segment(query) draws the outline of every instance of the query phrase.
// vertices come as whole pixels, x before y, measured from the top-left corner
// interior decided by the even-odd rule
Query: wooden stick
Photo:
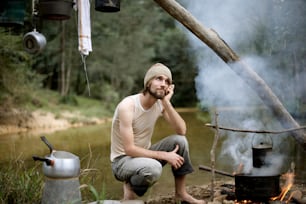
[[[306,129],[306,126],[301,126],[297,128],[293,128],[279,131],[275,131],[261,130],[252,130],[240,129],[232,128],[222,127],[210,124],[211,123],[206,123],[205,126],[215,128],[216,130],[216,128],[224,130],[232,131],[237,132],[241,132],[256,133],[273,134],[278,134],[288,132],[295,131],[303,129]]]
[[[216,130],[215,132],[213,144],[210,152],[211,160],[211,166],[212,170],[211,171],[212,175],[211,186],[211,201],[213,201],[214,197],[214,191],[215,175],[215,149],[216,149],[219,137],[218,124],[218,114],[216,110],[215,111],[215,118]]]
[[[218,174],[230,177],[234,177],[235,176],[229,173],[224,171],[214,169],[216,170],[214,170],[216,174],[217,172]],[[212,168],[209,167],[204,165],[199,165],[199,169],[202,170],[208,171],[212,171]]]

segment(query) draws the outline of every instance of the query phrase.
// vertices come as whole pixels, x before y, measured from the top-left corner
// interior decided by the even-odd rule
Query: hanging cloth
[[[91,30],[90,11],[90,4],[89,0],[77,0],[78,20],[78,40],[79,44],[78,48],[82,55],[89,55],[89,51],[90,53],[92,51],[91,34]]]
[[[80,52],[84,69],[87,85],[89,96],[91,95],[90,91],[90,87],[87,73],[86,58],[92,50],[91,36],[91,32],[90,11],[90,4],[89,0],[73,0],[74,4],[73,8],[77,11],[78,11],[78,40],[79,46],[78,44],[78,49]]]

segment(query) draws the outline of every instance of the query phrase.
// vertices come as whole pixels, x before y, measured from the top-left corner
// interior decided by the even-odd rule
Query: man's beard
[[[165,91],[160,90],[162,91],[154,91],[156,92],[151,91],[150,87],[146,88],[148,89],[148,93],[152,96],[157,99],[163,99],[165,96]],[[161,92],[163,93],[160,93]]]

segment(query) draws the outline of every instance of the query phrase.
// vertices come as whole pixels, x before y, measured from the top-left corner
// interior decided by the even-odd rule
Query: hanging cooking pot
[[[253,135],[252,147],[253,165],[253,167],[258,168],[262,167],[263,166],[269,166],[270,164],[271,163],[267,160],[267,156],[271,155],[273,146],[273,142],[271,136],[261,135],[255,137]]]
[[[45,36],[38,32],[37,32],[35,28],[32,32],[29,32],[24,35],[23,40],[23,44],[24,48],[27,52],[31,54],[35,54],[39,53],[43,50],[46,45],[46,40]]]
[[[120,0],[95,0],[95,10],[103,12],[116,12],[120,11]]]
[[[51,154],[44,157],[44,158],[37,156],[33,156],[34,161],[42,161],[43,165],[42,169],[45,176],[53,178],[67,178],[76,177],[79,175],[80,171],[80,162],[79,157],[71,153],[64,151],[59,151],[53,150],[52,146],[43,135],[40,139],[49,147],[50,153]]]

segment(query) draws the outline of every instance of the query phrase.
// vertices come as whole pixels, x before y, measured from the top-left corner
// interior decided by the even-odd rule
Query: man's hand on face
[[[173,96],[174,92],[175,85],[173,84],[169,85],[169,86],[166,91],[166,94],[163,100],[168,100],[169,102],[172,96]]]

